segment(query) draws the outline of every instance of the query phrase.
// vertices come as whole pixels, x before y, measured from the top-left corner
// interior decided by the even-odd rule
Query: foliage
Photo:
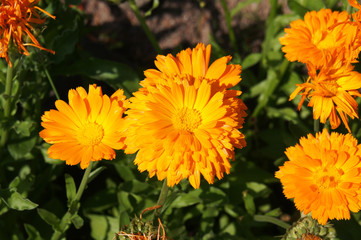
[[[162,183],[155,178],[148,178],[146,173],[139,173],[133,162],[135,155],[126,155],[120,149],[115,160],[98,162],[93,169],[88,186],[78,205],[74,205],[74,199],[84,171],[77,166],[66,166],[62,161],[50,159],[46,152],[49,146],[39,136],[41,116],[45,110],[53,109],[57,94],[49,81],[53,82],[61,99],[66,100],[68,89],[95,83],[102,86],[105,92],[111,94],[120,87],[129,98],[139,87],[139,81],[143,79],[142,71],[153,64],[156,53],[146,53],[148,62],[140,64],[133,59],[107,58],[92,47],[85,47],[91,36],[98,34],[99,30],[86,24],[88,16],[82,11],[80,0],[42,0],[39,6],[56,16],[56,20],[48,19],[45,27],[38,29],[40,41],[44,47],[56,51],[55,55],[29,47],[30,56],[21,56],[18,65],[14,67],[14,75],[10,97],[5,92],[7,65],[5,60],[0,60],[0,119],[1,135],[5,130],[10,133],[6,143],[0,150],[0,239],[36,240],[50,239],[54,231],[62,231],[61,219],[71,206],[77,211],[70,219],[71,223],[65,235],[65,239],[112,239],[146,208],[156,206]],[[299,98],[287,101],[295,88],[295,84],[302,83],[305,77],[303,65],[291,63],[284,58],[278,38],[284,34],[283,30],[291,21],[301,18],[308,10],[318,10],[326,7],[341,11],[344,7],[335,0],[288,0],[290,13],[284,14],[277,0],[270,0],[270,11],[265,23],[261,22],[263,34],[262,49],[258,52],[252,52],[249,42],[243,41],[242,36],[251,33],[251,28],[233,32],[235,39],[226,43],[215,35],[211,35],[212,53],[213,60],[229,54],[233,56],[232,64],[242,64],[242,82],[234,88],[242,90],[242,99],[248,107],[246,120],[242,132],[246,135],[247,147],[236,151],[236,159],[233,163],[230,174],[210,185],[203,178],[199,189],[193,189],[187,180],[169,189],[169,194],[160,214],[162,223],[169,239],[225,239],[229,240],[256,239],[274,239],[286,232],[285,228],[298,220],[299,215],[292,202],[284,197],[281,186],[274,173],[285,159],[284,150],[297,142],[299,138],[313,131],[312,111],[304,106],[298,111]],[[354,213],[350,221],[333,222],[339,239],[357,239],[361,228],[359,213]],[[228,9],[227,22],[231,23],[243,8],[251,4],[259,4],[259,0],[241,1],[234,9]],[[111,47],[117,48],[117,52],[126,51],[126,47],[119,42],[100,47],[108,53],[112,51]],[[151,16],[156,15],[161,1],[153,0],[150,9],[145,9],[143,13]],[[359,120],[352,120],[350,127],[355,137],[360,139],[361,135]],[[4,115],[5,101],[11,97],[11,110],[9,118]],[[109,0],[108,4],[114,7],[118,4],[123,1]],[[152,219],[153,213],[147,213],[142,217],[147,221]],[[198,0],[199,7],[207,7],[207,1]]]

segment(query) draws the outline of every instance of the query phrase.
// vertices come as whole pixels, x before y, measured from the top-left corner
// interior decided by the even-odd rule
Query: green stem
[[[88,182],[89,176],[91,172],[94,161],[90,161],[89,165],[86,170],[85,172],[82,180],[77,193],[76,194],[74,201],[79,202],[83,193]]]
[[[232,44],[234,51],[237,54],[239,54],[238,46],[237,43],[234,31],[233,30],[231,23],[232,19],[226,0],[221,0],[222,6],[224,10],[225,14],[225,17],[228,29],[230,40]]]
[[[154,220],[156,221],[161,212],[163,206],[166,200],[168,194],[168,190],[169,188],[167,184],[167,179],[164,179],[160,194],[157,203],[157,205],[161,205],[161,207],[157,209],[156,210],[154,214]]]
[[[47,69],[48,68],[44,68],[45,73],[53,90],[55,94],[57,99],[60,100],[60,98],[55,86],[51,77]]]
[[[93,161],[90,161],[89,165],[86,169],[79,187],[75,197],[73,201],[70,204],[68,210],[62,218],[59,225],[59,230],[61,231],[55,231],[51,239],[52,240],[57,240],[61,239],[69,227],[71,223],[71,219],[77,212],[79,208],[79,204],[81,197],[87,185],[92,168],[93,164]]]
[[[317,133],[319,132],[319,127],[320,123],[319,119],[315,119],[314,122],[314,132]]]
[[[281,227],[285,229],[289,229],[291,226],[291,225],[284,222],[274,217],[263,215],[254,215],[254,220],[258,222],[268,222],[276,225]]]
[[[143,30],[153,46],[153,47],[156,51],[158,54],[162,54],[162,51],[154,35],[150,30],[145,21],[145,20],[140,11],[134,0],[130,0],[128,1],[129,3],[131,8],[135,14],[137,18],[140,23]]]
[[[5,87],[5,96],[4,117],[7,121],[9,119],[11,111],[11,103],[12,97],[11,95],[12,91],[13,75],[13,71],[16,66],[18,62],[18,60],[16,60],[13,67],[11,67],[8,65],[7,69]],[[4,147],[7,141],[9,134],[9,129],[8,127],[4,127],[3,130],[1,137],[0,146],[2,148]]]

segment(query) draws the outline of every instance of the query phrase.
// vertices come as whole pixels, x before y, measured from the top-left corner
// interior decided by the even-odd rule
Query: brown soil
[[[209,43],[212,35],[221,47],[227,52],[231,54],[231,47],[223,9],[220,0],[160,0],[160,5],[145,19],[150,29],[154,33],[157,40],[164,53],[175,53],[180,50],[189,47],[193,47],[199,42]],[[92,36],[93,41],[98,44],[106,45],[106,48],[115,50],[102,57],[119,60],[123,60],[131,64],[137,63],[138,67],[148,66],[153,63],[156,53],[142,29],[138,20],[129,5],[127,1],[117,4],[111,3],[110,1],[94,0],[83,0],[84,12],[89,15],[87,24],[97,28],[97,36]],[[232,26],[235,32],[242,56],[246,52],[260,52],[264,34],[265,27],[264,27],[270,8],[268,0],[262,0],[257,3],[252,3],[240,11],[232,20]],[[137,5],[144,14],[149,8],[150,10],[153,0],[136,0]],[[233,9],[240,0],[227,0],[229,9]],[[201,2],[205,5],[201,7]],[[281,0],[282,3],[287,1]]]

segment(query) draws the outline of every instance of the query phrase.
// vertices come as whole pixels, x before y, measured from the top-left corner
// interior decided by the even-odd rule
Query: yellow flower
[[[294,198],[294,202],[297,209],[307,214],[311,212],[313,218],[323,225],[330,219],[350,219],[350,211],[357,212],[361,209],[361,145],[358,145],[357,140],[350,134],[329,133],[324,129],[322,133],[317,133],[315,137],[311,134],[300,139],[300,143],[295,146],[287,148],[285,153],[289,160],[276,172],[275,176],[280,179],[284,189],[283,192],[287,198]]]
[[[336,112],[337,111],[342,120],[349,132],[351,132],[348,123],[347,116],[354,118],[358,118],[358,105],[353,96],[361,96],[358,90],[361,86],[361,74],[353,70],[353,66],[349,65],[343,66],[341,62],[339,62],[334,64],[332,63],[318,71],[312,65],[308,65],[309,71],[309,78],[305,83],[297,84],[297,87],[291,95],[289,100],[294,99],[299,93],[302,97],[297,109],[300,109],[306,97],[310,99],[308,106],[313,108],[313,119],[320,119],[320,123],[325,123],[329,118],[332,129],[337,128],[340,124],[341,121]]]
[[[244,136],[238,129],[242,128],[244,121],[246,106],[238,97],[242,91],[230,90],[226,89],[235,86],[240,80],[241,65],[227,65],[231,58],[225,57],[219,59],[209,66],[211,48],[210,44],[206,47],[202,44],[198,44],[193,50],[189,49],[182,51],[175,57],[171,55],[164,56],[160,55],[155,63],[158,69],[152,69],[145,71],[145,80],[141,82],[142,88],[130,99],[131,103],[127,112],[125,129],[126,137],[126,153],[134,153],[138,151],[135,161],[140,171],[148,171],[151,178],[156,174],[159,180],[167,179],[168,186],[173,186],[187,177],[194,188],[199,188],[201,174],[210,184],[214,182],[215,175],[220,180],[225,172],[229,174],[231,166],[228,159],[234,159],[234,147],[243,148],[246,144]]]
[[[124,146],[124,138],[121,137],[118,128],[123,123],[122,115],[125,110],[126,101],[122,90],[116,91],[110,98],[102,93],[101,87],[97,87],[95,84],[89,86],[89,93],[86,92],[84,88],[79,87],[75,90],[71,89],[68,94],[69,100],[69,104],[61,100],[57,100],[55,103],[57,110],[46,111],[42,117],[41,125],[45,128],[40,132],[40,136],[47,142],[54,145],[49,147],[48,154],[50,158],[64,160],[66,164],[73,165],[80,163],[81,168],[86,168],[90,161],[98,161],[102,159],[106,159],[110,160],[115,158],[115,151],[112,149],[122,149]]]
[[[340,61],[345,61],[346,63],[355,62],[358,56],[360,44],[358,27],[354,24],[351,23],[350,18],[347,11],[340,12],[327,9],[322,9],[317,12],[313,11],[305,13],[304,20],[298,20],[291,22],[290,27],[285,29],[285,36],[281,37],[280,41],[283,46],[282,50],[286,53],[285,56],[290,62],[297,61],[307,64],[312,64],[318,69],[329,62],[331,58],[336,58]]]
[[[39,11],[45,14],[54,19],[55,17],[39,7],[35,6],[40,0],[1,0],[0,11],[0,57],[5,58],[9,65],[12,66],[7,53],[9,44],[11,39],[17,46],[20,53],[25,55],[29,55],[29,53],[25,47],[30,46],[36,47],[54,54],[55,52],[49,49],[43,48],[31,32],[33,28],[31,24],[41,24],[45,22],[45,19],[42,19],[38,13]],[[30,38],[31,43],[24,43],[22,39],[26,36]]]

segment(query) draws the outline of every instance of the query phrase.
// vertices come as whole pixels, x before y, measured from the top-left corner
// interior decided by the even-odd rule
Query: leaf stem
[[[8,120],[9,116],[10,118],[11,109],[12,95],[11,97],[12,91],[13,75],[13,71],[16,66],[18,62],[18,58],[15,62],[13,67],[11,67],[8,65],[7,69],[5,87],[5,98],[4,115],[4,119]],[[9,128],[6,126],[2,129],[3,131],[1,135],[0,147],[3,148],[5,145],[7,141],[9,134]]]
[[[315,119],[314,122],[314,132],[317,133],[319,132],[319,127],[320,123],[319,119]]]
[[[146,23],[146,22],[139,9],[134,0],[130,0],[128,1],[129,3],[131,8],[135,14],[137,18],[140,23],[143,30],[153,46],[153,47],[156,51],[158,54],[162,54],[162,51],[154,35],[150,30]]]
[[[80,206],[79,203],[82,195],[87,185],[92,168],[93,164],[93,161],[90,161],[89,165],[86,169],[75,197],[73,201],[69,204],[69,206],[68,210],[62,218],[59,225],[59,231],[56,230],[53,235],[51,239],[52,240],[57,240],[61,239],[69,227],[70,226],[72,217],[77,213]]]
[[[228,8],[226,0],[221,0],[222,6],[224,10],[225,14],[226,21],[228,29],[230,40],[231,42],[235,53],[239,55],[240,54],[239,52],[237,43],[234,31],[233,30],[231,23],[232,19],[230,12]]]
[[[53,90],[57,99],[60,100],[60,98],[55,86],[51,77],[47,69],[47,68],[44,67],[44,70],[46,75]]]
[[[268,222],[274,224],[283,228],[286,229],[290,228],[291,225],[280,220],[274,217],[263,215],[254,215],[254,220],[258,222]]]

